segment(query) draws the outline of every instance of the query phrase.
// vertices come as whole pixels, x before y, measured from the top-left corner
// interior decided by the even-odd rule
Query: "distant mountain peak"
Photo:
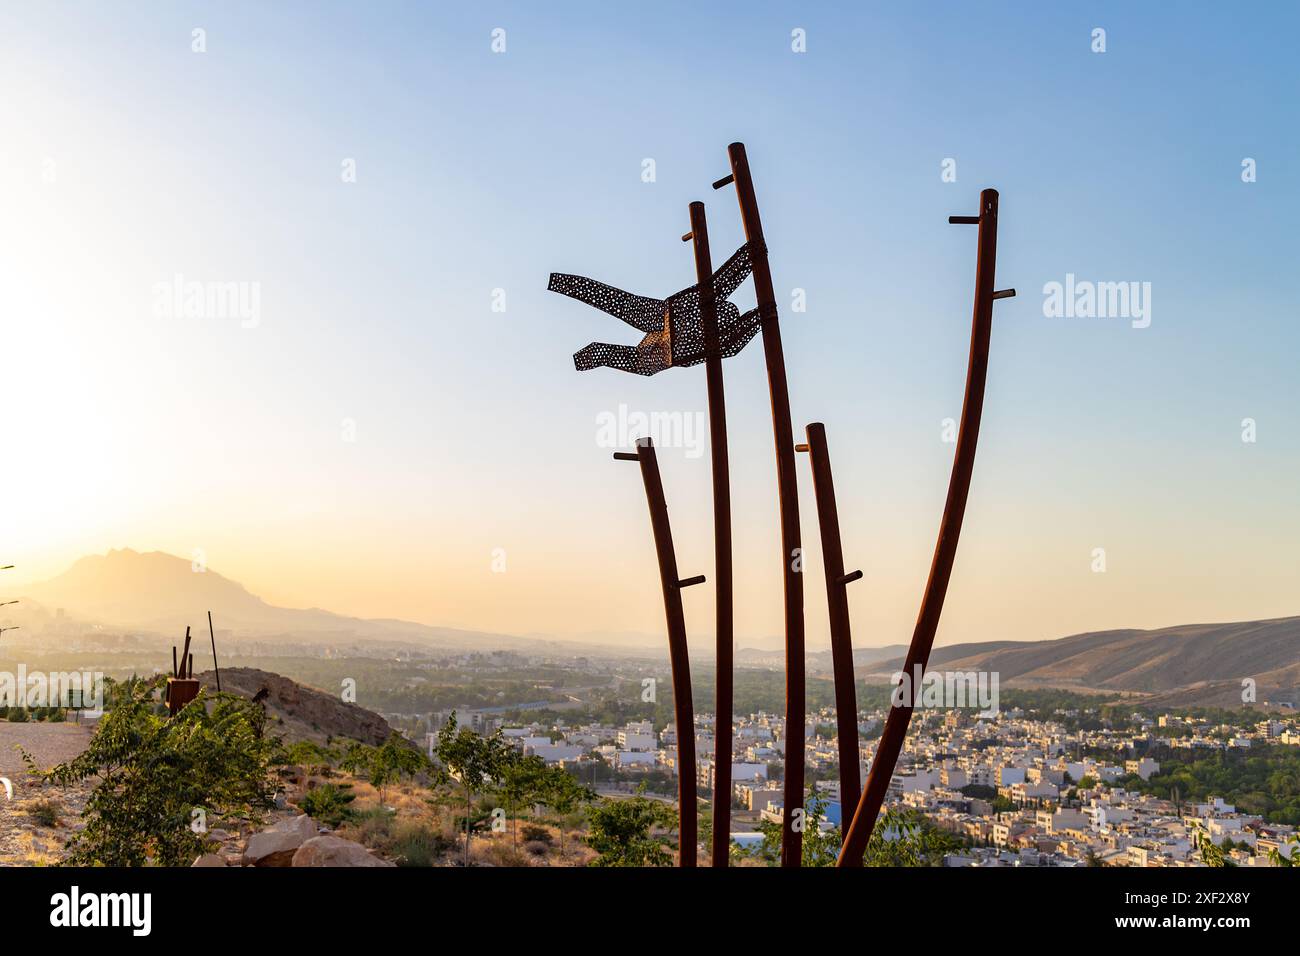
[[[323,645],[381,641],[406,645],[466,650],[531,649],[541,646],[539,642],[509,635],[450,629],[399,620],[364,620],[316,608],[298,609],[273,606],[248,591],[243,585],[191,560],[161,551],[140,551],[130,548],[115,548],[101,554],[84,555],[58,576],[26,588],[22,595],[30,609],[34,604],[49,610],[62,609],[71,620],[128,631],[181,636],[187,626],[200,634],[207,628],[207,613],[211,611],[218,633],[239,639],[254,638]]]
[[[141,552],[130,548],[120,548],[81,557],[60,575],[26,589],[27,596],[44,606],[61,608],[78,617],[107,624],[128,627],[171,628],[182,622],[197,626],[208,610],[225,616],[229,622],[254,625],[271,623],[266,619],[283,611],[272,607],[239,584],[202,565],[162,551]]]

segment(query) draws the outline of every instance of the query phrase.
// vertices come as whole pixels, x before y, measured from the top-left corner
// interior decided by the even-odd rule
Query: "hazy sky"
[[[959,413],[969,334],[976,231],[945,224],[948,214],[973,214],[982,186],[1002,191],[998,284],[1020,295],[998,303],[981,442],[965,529],[938,641],[1053,637],[1082,630],[1299,614],[1300,308],[1294,283],[1300,210],[1295,8],[1077,4],[778,4],[539,4],[39,4],[0,11],[0,292],[6,364],[4,559],[29,580],[54,575],[79,555],[121,546],[193,555],[276,603],[519,633],[659,633],[663,619],[644,498],[636,468],[614,463],[596,425],[601,413],[670,411],[693,425],[705,406],[703,369],[671,370],[649,380],[605,370],[575,374],[570,353],[593,339],[634,343],[638,335],[615,320],[545,290],[549,271],[575,271],[657,297],[693,283],[686,204],[706,200],[716,262],[742,241],[733,190],[711,192],[733,140],[746,142],[771,251],[796,423],[827,422],[848,564],[867,573],[851,590],[856,644],[907,641],[929,564],[952,456],[940,422]],[[728,364],[740,643],[770,643],[782,620],[773,452],[760,342]],[[700,446],[660,451],[683,574],[712,573],[708,454]],[[1148,328],[1123,318],[1045,317],[1043,288],[1066,279],[1150,283]],[[825,643],[825,614],[810,476],[801,459],[810,645]],[[242,291],[244,313],[174,314],[171,284]],[[712,634],[711,585],[686,592],[692,643]]]

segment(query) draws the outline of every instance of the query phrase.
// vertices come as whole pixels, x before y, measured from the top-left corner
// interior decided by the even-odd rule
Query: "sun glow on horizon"
[[[689,199],[707,199],[715,262],[742,240],[732,198],[710,190],[731,139],[749,140],[782,306],[804,290],[809,311],[781,314],[796,423],[827,422],[848,564],[866,572],[851,592],[855,644],[873,647],[909,639],[932,552],[952,456],[939,424],[958,412],[969,322],[974,240],[944,217],[967,212],[984,183],[1004,189],[999,274],[1021,294],[998,307],[981,444],[956,570],[938,641],[1050,638],[1090,630],[1297,614],[1295,477],[1300,459],[1287,203],[1265,176],[1247,188],[1201,132],[1221,121],[1263,155],[1294,155],[1295,131],[1260,134],[1271,100],[1243,106],[1196,69],[1199,38],[1128,12],[1115,23],[1171,54],[1177,98],[1117,48],[1104,72],[1067,44],[1062,12],[1006,15],[1015,36],[1031,18],[1042,42],[1009,50],[999,68],[963,80],[954,64],[972,13],[941,25],[914,11],[808,17],[818,52],[797,65],[763,45],[785,16],[764,8],[726,50],[617,10],[571,34],[537,11],[517,8],[514,53],[495,61],[460,38],[480,29],[466,12],[405,10],[390,28],[357,37],[346,10],[307,19],[252,7],[212,14],[210,53],[191,54],[186,11],[42,10],[22,22],[1,11],[0,290],[7,360],[0,563],[15,564],[4,589],[54,577],[82,556],[123,547],[193,556],[273,604],[511,634],[659,634],[664,623],[641,486],[598,441],[598,416],[613,409],[704,411],[703,369],[671,370],[649,382],[604,372],[574,375],[570,354],[593,338],[633,342],[615,322],[544,291],[550,269],[583,271],[655,296],[687,285],[694,272],[680,235]],[[726,364],[736,545],[737,643],[772,645],[782,626],[772,444],[760,345]],[[1153,281],[1156,309],[1148,329],[1043,317],[1038,289],[1068,273]],[[674,448],[660,454],[683,574],[712,574],[708,456]],[[258,321],[159,310],[156,288],[179,277],[202,284],[257,284]],[[799,463],[809,646],[825,647],[826,617],[810,473]],[[1137,175],[1106,137],[1055,150],[1063,131],[1094,122],[1140,149],[1177,151],[1176,167]],[[757,61],[764,110],[710,134],[715,107]],[[685,593],[691,642],[706,645],[714,625],[711,586]],[[1226,248],[1187,225],[1188,194],[1239,241]],[[684,78],[662,46],[688,43],[710,69]],[[555,102],[584,105],[600,122],[553,125]],[[842,37],[869,26],[880,45],[865,62]],[[1290,68],[1281,54],[1250,61],[1270,78]],[[1018,121],[988,132],[985,99]],[[940,180],[939,160],[958,153],[958,183]],[[1244,446],[1238,422],[1257,418],[1260,441]],[[1073,92],[1084,74],[1097,95],[1082,106]],[[657,182],[639,180],[643,157],[657,159]],[[696,12],[710,28],[731,28],[717,11]],[[1108,554],[1105,574],[1089,569],[1097,547]],[[339,179],[346,159],[356,159],[357,183]]]

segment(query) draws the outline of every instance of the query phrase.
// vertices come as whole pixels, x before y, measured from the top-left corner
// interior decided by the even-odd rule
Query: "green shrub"
[[[18,723],[28,722],[29,718],[28,714],[25,708],[21,707],[11,707],[8,712],[7,717],[8,721]]]
[[[431,867],[452,848],[452,842],[438,829],[412,821],[397,821],[392,828],[389,837],[379,848],[381,853],[403,867]]]
[[[394,813],[381,806],[353,811],[349,823],[349,829],[354,832],[357,841],[369,847],[377,848],[387,840],[392,829]]]
[[[327,783],[307,791],[297,802],[300,809],[315,820],[323,823],[332,828],[337,828],[353,814],[350,805],[355,799],[355,795],[348,786],[337,786],[331,783]]]
[[[437,864],[438,860],[454,846],[456,837],[426,823],[400,818],[392,811],[380,806],[351,812],[346,835],[404,867],[429,867]]]
[[[50,799],[44,799],[33,802],[25,808],[25,812],[37,825],[47,828],[55,828],[59,822],[59,806]]]
[[[586,843],[600,855],[589,865],[603,867],[643,866],[666,867],[672,865],[673,860],[668,839],[655,835],[654,831],[676,828],[676,813],[669,805],[638,795],[625,799],[606,799],[588,808],[589,831]]]
[[[385,800],[388,786],[399,781],[404,777],[413,777],[417,774],[433,770],[430,760],[398,733],[394,731],[381,747],[370,747],[355,741],[343,755],[339,763],[340,768],[347,772],[363,776],[378,790],[381,803]]]
[[[522,827],[521,838],[527,842],[542,842],[549,846],[553,841],[552,835],[549,830],[543,827],[531,824],[526,824]]]
[[[152,861],[163,866],[185,865],[209,848],[206,835],[192,831],[193,811],[201,808],[211,817],[259,821],[264,810],[271,808],[275,791],[271,765],[281,752],[279,741],[266,735],[263,708],[232,695],[200,696],[170,719],[155,714],[152,693],[156,682],[135,684],[102,719],[86,750],[77,758],[48,770],[38,769],[29,753],[23,755],[29,769],[45,781],[62,785],[97,779],[83,813],[84,828],[68,846],[71,865],[140,866]]]

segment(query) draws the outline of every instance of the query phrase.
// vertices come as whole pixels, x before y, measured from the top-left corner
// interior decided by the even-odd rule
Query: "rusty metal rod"
[[[219,694],[221,691],[221,685],[215,645],[215,636],[213,626],[211,610],[208,610],[208,616],[214,663],[214,673],[216,681],[216,689]]]
[[[860,571],[845,575],[835,492],[824,423],[817,422],[806,425],[807,445],[810,459],[821,540],[828,609],[835,695],[841,808],[856,808],[860,797],[861,781],[853,655],[847,589],[847,584],[861,577]]]
[[[694,867],[697,863],[698,826],[697,787],[694,723],[688,653],[682,601],[671,529],[656,453],[651,439],[647,437],[638,440],[638,457],[647,499],[660,572],[667,627],[674,699],[674,711],[677,728],[679,827],[679,866]]]
[[[843,867],[860,866],[905,738],[917,690],[916,682],[922,675],[932,648],[954,562],[971,481],[985,390],[991,332],[996,260],[998,192],[988,188],[981,193],[979,217],[951,217],[950,222],[978,222],[978,246],[972,330],[967,378],[959,433],[945,506],[931,569],[904,666],[905,679],[913,682],[910,694],[890,709],[867,779],[865,788],[849,827],[836,865]]]
[[[744,145],[734,142],[727,148],[732,172],[713,184],[716,189],[734,180],[746,241],[751,244],[750,253],[755,291],[759,310],[772,411],[780,513],[785,629],[786,685],[785,731],[786,742],[783,813],[782,867],[801,866],[802,826],[796,826],[804,800],[805,653],[800,532],[796,473],[788,387],[771,274],[756,198]]]
[[[731,512],[728,445],[722,357],[720,352],[715,295],[712,283],[713,270],[704,203],[696,201],[689,206],[695,266],[700,293],[700,310],[705,342],[707,395],[708,399],[714,517],[715,576],[715,739],[711,860],[712,867],[725,867],[729,864],[733,747],[732,724],[733,717],[734,615]]]

